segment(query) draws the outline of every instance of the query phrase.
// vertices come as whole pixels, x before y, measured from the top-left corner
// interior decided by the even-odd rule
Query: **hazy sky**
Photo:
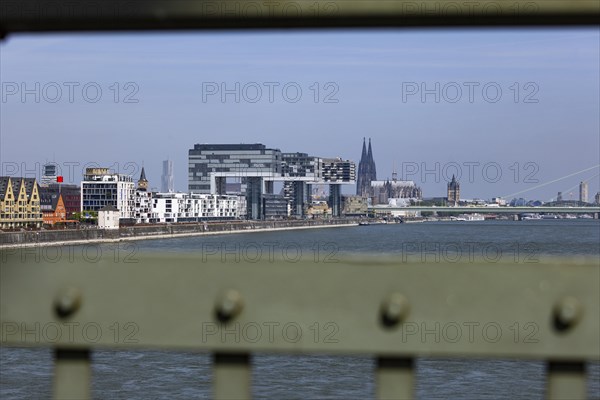
[[[62,166],[66,181],[79,181],[85,163],[115,167],[138,176],[143,162],[152,187],[160,187],[162,161],[168,157],[174,161],[176,190],[187,191],[187,153],[195,143],[260,143],[286,151],[299,151],[325,157],[339,156],[359,162],[363,137],[372,138],[379,179],[391,178],[394,163],[400,176],[417,181],[426,197],[445,195],[445,178],[459,172],[463,198],[509,195],[600,164],[600,35],[597,29],[517,30],[412,30],[279,32],[261,33],[180,33],[11,36],[0,44],[2,91],[0,153],[3,175],[30,175],[45,162],[53,160]],[[599,189],[598,167],[523,194],[523,198],[549,200],[560,190],[576,199],[578,181],[590,178],[590,200]],[[230,90],[223,98],[222,89]]]

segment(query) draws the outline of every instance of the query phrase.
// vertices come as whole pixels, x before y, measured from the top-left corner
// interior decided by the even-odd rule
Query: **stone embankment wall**
[[[264,229],[289,229],[322,226],[330,226],[356,224],[358,221],[347,219],[336,219],[334,220],[303,220],[269,221],[253,221],[210,223],[163,224],[151,225],[140,225],[125,227],[115,230],[87,229],[46,230],[9,232],[0,232],[0,247],[17,246],[23,244],[66,242],[104,241],[124,239],[124,240],[141,239],[154,236],[171,236],[203,234],[211,234],[235,232],[245,232]]]

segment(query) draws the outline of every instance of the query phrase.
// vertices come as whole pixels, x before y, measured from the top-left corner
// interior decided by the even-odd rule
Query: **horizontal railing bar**
[[[100,2],[93,0],[81,0],[77,2],[59,1],[49,4],[43,0],[4,0],[0,11],[0,29],[1,33],[47,31],[72,31],[193,29],[304,28],[448,26],[580,25],[596,25],[600,14],[600,6],[596,0],[504,0],[468,2],[450,2],[435,0],[408,1],[400,0],[288,0],[268,1],[208,0],[193,1],[187,0],[107,0]]]
[[[0,302],[1,344],[11,346],[101,347],[113,348],[157,348],[237,353],[270,352],[351,354],[375,354],[382,357],[445,356],[594,360],[600,357],[599,331],[600,297],[598,287],[600,269],[596,260],[560,260],[529,264],[477,261],[461,263],[408,263],[401,260],[368,259],[325,263],[321,260],[291,262],[291,249],[288,261],[235,262],[233,256],[224,262],[201,255],[171,256],[138,256],[135,263],[116,263],[111,254],[95,260],[77,258],[56,262],[43,258],[37,263],[25,260],[19,252],[2,253],[3,263],[0,269]]]

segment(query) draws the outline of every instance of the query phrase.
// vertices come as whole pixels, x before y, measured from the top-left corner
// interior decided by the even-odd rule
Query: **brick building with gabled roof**
[[[40,199],[41,210],[43,215],[43,224],[55,225],[54,224],[67,221],[67,213],[65,205],[62,194],[58,193],[42,193]]]

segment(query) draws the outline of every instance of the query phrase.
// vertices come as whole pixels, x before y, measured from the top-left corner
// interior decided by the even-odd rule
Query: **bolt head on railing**
[[[582,317],[583,309],[579,300],[574,297],[568,296],[561,299],[555,306],[553,312],[553,316],[554,328],[559,332],[563,332],[568,330],[575,326]]]
[[[54,308],[56,313],[59,317],[64,318],[68,317],[74,314],[80,307],[82,298],[81,293],[77,288],[70,287],[61,291],[56,298],[54,304]]]
[[[408,315],[409,311],[409,303],[406,297],[399,293],[392,293],[381,303],[380,312],[380,320],[384,327],[391,328],[404,321]]]
[[[224,323],[228,322],[240,314],[243,308],[243,301],[241,295],[237,290],[230,289],[221,293],[218,297],[215,306],[215,315],[218,321]]]

